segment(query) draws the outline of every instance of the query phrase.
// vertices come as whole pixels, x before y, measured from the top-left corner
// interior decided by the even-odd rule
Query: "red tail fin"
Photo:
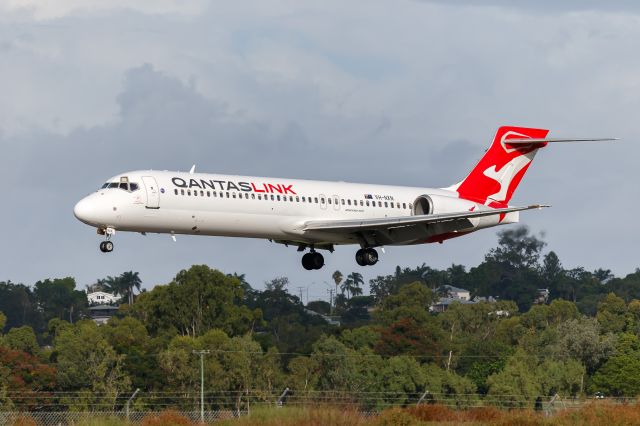
[[[461,198],[496,207],[502,207],[507,205],[539,149],[546,146],[546,142],[512,145],[508,144],[508,139],[544,139],[548,133],[548,130],[505,126],[499,128],[496,134],[492,145],[469,175],[461,183],[449,189],[456,190]]]

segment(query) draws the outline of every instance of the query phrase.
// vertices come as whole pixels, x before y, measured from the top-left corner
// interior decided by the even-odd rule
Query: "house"
[[[99,291],[95,291],[97,292],[92,292],[87,294],[87,299],[90,306],[99,305],[115,305],[119,300],[121,298],[110,293]]]
[[[99,325],[105,324],[118,312],[119,308],[118,306],[98,305],[88,308],[90,318]]]
[[[538,289],[537,291],[536,298],[535,298],[533,303],[536,304],[546,304],[548,301],[550,293],[549,289],[543,288],[545,289]]]
[[[439,294],[443,295],[443,297],[450,298],[455,300],[464,301],[470,301],[470,292],[465,289],[459,288],[449,285],[444,285],[439,288],[438,291]]]
[[[467,304],[473,304],[478,303],[473,301],[460,299],[449,297],[442,297],[437,301],[429,307],[429,311],[433,313],[440,313],[446,311],[450,305],[454,303]]]

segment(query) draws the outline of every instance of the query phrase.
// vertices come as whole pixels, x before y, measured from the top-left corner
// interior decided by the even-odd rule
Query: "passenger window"
[[[369,206],[370,204],[368,200],[366,202],[366,206]]]
[[[281,201],[281,199],[280,195],[277,195],[277,201]]]
[[[380,207],[382,207],[382,203],[380,200],[378,203],[379,208]]]
[[[341,199],[341,204],[344,205],[345,205],[345,200],[343,199]]]
[[[176,195],[178,195],[178,189],[174,189],[175,196]]]
[[[360,200],[360,206],[363,206],[363,200]]]
[[[255,199],[255,194],[252,193],[251,196],[252,199]]]
[[[289,198],[289,201],[293,202],[293,198],[291,195]]]
[[[231,196],[229,192],[226,192],[226,198],[231,198]]]
[[[236,197],[236,193],[232,193],[233,198],[235,199]]]
[[[204,192],[202,189],[200,192],[201,197],[202,196],[204,196]]]
[[[305,196],[302,196],[302,202],[306,202]]]
[[[262,198],[260,194],[258,194],[258,200],[261,200]]]
[[[324,204],[326,202],[324,198],[321,198],[321,203]]]
[[[198,196],[198,191],[196,190],[194,190],[193,194],[194,196]]]
[[[181,189],[181,195],[185,195],[185,190],[183,189]]]
[[[297,195],[296,200],[296,202],[300,202],[300,199]]]
[[[385,208],[388,208],[388,202],[385,202],[384,204]]]
[[[217,192],[215,191],[213,191],[212,194],[213,197],[217,197]]]
[[[349,200],[351,199],[347,200],[347,203],[350,207],[351,203],[351,200]]]
[[[318,198],[317,197],[314,198],[315,200],[316,205],[318,202]]]
[[[190,196],[191,196],[191,191],[189,190],[187,190],[187,195]]]
[[[270,199],[271,197],[271,201],[274,201],[275,199],[275,197],[272,193]]]
[[[329,204],[333,203],[331,202],[331,198],[330,198],[326,200],[328,201],[328,205]]]

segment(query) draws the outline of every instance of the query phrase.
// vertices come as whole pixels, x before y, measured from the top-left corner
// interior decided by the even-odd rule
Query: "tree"
[[[640,342],[636,336],[631,334],[622,334],[618,341],[616,353],[607,360],[595,373],[592,378],[592,383],[591,390],[594,392],[601,391],[608,395],[615,396],[619,396],[634,397],[640,394]]]
[[[4,337],[1,342],[3,346],[13,350],[27,353],[31,355],[38,355],[40,352],[40,348],[37,342],[36,336],[32,328],[28,326],[24,326],[22,327],[12,328]]]
[[[32,290],[28,287],[22,284],[16,284],[8,281],[6,282],[0,282],[0,309],[6,317],[6,321],[5,325],[8,329],[25,325],[30,325],[37,330],[42,330],[43,324],[40,313],[37,309],[38,304]]]
[[[364,281],[362,275],[356,272],[353,272],[347,276],[347,279],[343,283],[340,290],[344,293],[347,292],[347,299],[350,299],[350,296],[361,295],[363,291],[361,286],[364,285]]]
[[[514,355],[509,358],[503,370],[488,377],[487,384],[489,388],[488,392],[501,406],[518,408],[533,407],[533,402],[537,397],[542,395],[542,388],[538,380],[535,370],[531,368],[532,358],[522,350],[518,350]]]
[[[626,315],[627,313],[627,307],[625,301],[613,293],[609,293],[598,306],[597,319],[599,323],[605,332],[608,331],[615,333],[619,333],[625,330],[627,323]]]
[[[557,355],[564,358],[573,358],[579,360],[585,368],[587,372],[591,373],[604,360],[611,354],[614,348],[614,336],[610,334],[601,335],[601,328],[599,323],[593,318],[582,318],[580,319],[571,319],[559,325],[557,330],[559,337],[557,344],[554,350]]]
[[[84,310],[87,306],[87,302],[86,293],[75,289],[76,285],[75,278],[67,277],[62,279],[48,279],[36,282],[34,286],[34,294],[37,305],[41,310],[44,321],[47,322],[54,318],[65,319],[72,323],[78,320],[82,315]]]
[[[402,286],[398,294],[386,297],[382,301],[379,309],[375,314],[375,318],[382,324],[388,325],[402,318],[410,318],[419,323],[427,322],[430,316],[428,310],[434,299],[433,292],[422,283],[418,282],[413,282]]]
[[[0,311],[0,337],[6,324],[7,317]]]
[[[44,364],[35,356],[22,352],[0,347],[0,406],[6,408],[14,405],[25,411],[33,410],[40,406],[51,403],[50,392],[54,390],[56,385],[56,370],[51,366]]]
[[[151,332],[177,330],[181,335],[200,336],[210,329],[219,328],[232,335],[245,333],[252,329],[257,321],[260,321],[261,313],[256,310],[252,311],[246,306],[241,304],[243,300],[243,291],[238,281],[204,265],[197,265],[179,272],[173,281],[167,285],[158,285],[152,290],[141,294],[132,308],[134,315],[145,323]]]
[[[125,356],[118,354],[103,336],[97,325],[92,321],[80,321],[75,326],[59,331],[54,341],[54,353],[58,368],[57,378],[62,390],[81,392],[84,397],[79,400],[67,401],[72,410],[86,410],[90,408],[97,408],[105,410],[113,410],[117,399],[125,390],[129,390],[131,382],[123,367]]]

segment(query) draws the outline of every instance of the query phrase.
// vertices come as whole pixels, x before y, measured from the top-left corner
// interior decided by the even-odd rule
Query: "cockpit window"
[[[103,184],[101,188],[102,189],[107,189],[118,188],[124,190],[128,192],[133,192],[138,190],[140,186],[136,183],[120,182],[121,183],[115,182],[108,182],[104,184]]]

